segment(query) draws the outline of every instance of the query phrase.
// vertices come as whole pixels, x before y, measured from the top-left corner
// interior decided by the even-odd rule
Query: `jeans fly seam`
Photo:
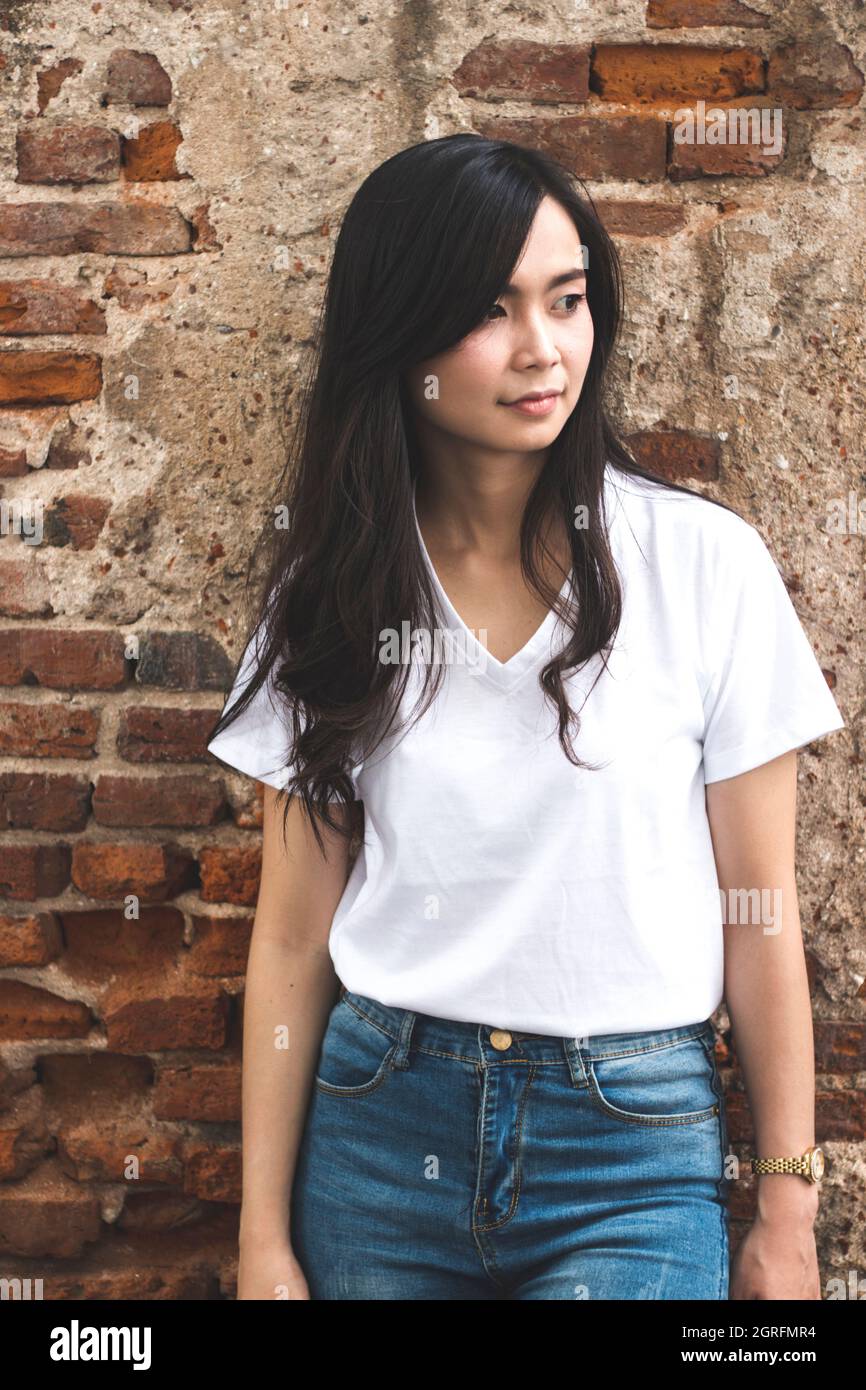
[[[511,1220],[517,1208],[522,1184],[521,1145],[524,1123],[524,1119],[527,1107],[529,1094],[534,1078],[534,1067],[529,1073],[519,1105],[516,1132],[515,1171],[515,1186],[510,1205],[505,1215],[497,1221],[484,1226],[479,1226],[475,1229],[481,1232],[493,1231],[503,1226]]]

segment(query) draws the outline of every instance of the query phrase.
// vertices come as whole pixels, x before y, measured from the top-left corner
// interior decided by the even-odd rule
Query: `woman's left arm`
[[[707,785],[706,801],[719,882],[726,906],[724,933],[724,994],[752,1116],[756,1157],[799,1156],[814,1143],[815,1090],[812,1015],[797,896],[795,867],[797,754],[794,750],[746,773]],[[730,1300],[773,1299],[820,1300],[821,1294],[814,1230],[819,1189],[796,1174],[769,1174],[757,1176],[757,1214],[731,1262]]]

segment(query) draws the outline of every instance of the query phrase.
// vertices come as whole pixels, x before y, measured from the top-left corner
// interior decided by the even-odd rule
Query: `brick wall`
[[[832,499],[866,496],[861,440],[864,183],[863,81],[866,43],[853,6],[701,0],[574,4],[555,16],[531,6],[286,4],[218,7],[208,0],[151,0],[114,25],[113,8],[7,0],[0,21],[0,501],[0,1249],[0,1273],[43,1276],[47,1297],[231,1298],[240,1180],[240,1048],[243,977],[260,865],[261,788],[225,775],[204,750],[238,651],[237,589],[292,417],[292,387],[313,327],[340,212],[367,170],[402,146],[464,128],[548,147],[584,179],[624,256],[628,311],[616,364],[614,402],[636,456],[665,473],[702,483],[758,525],[773,551],[850,728],[800,756],[799,887],[816,1018],[817,1131],[832,1161],[818,1227],[824,1279],[866,1259],[861,1215],[864,1084],[863,785],[857,715],[863,695],[863,528],[831,535],[824,522]],[[678,110],[704,107],[782,113],[781,144],[679,141]],[[718,1016],[735,1152],[750,1156],[750,1124],[724,1012]],[[750,1183],[734,1188],[734,1242],[753,1209]]]

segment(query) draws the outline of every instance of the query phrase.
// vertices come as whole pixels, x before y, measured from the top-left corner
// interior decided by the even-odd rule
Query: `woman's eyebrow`
[[[561,273],[554,277],[546,286],[545,293],[563,284],[581,280],[585,282],[587,273],[581,268],[576,268]],[[518,295],[522,292],[517,286],[509,283],[502,292],[503,296]]]

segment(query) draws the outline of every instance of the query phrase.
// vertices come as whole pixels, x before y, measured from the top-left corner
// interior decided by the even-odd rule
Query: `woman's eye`
[[[573,293],[560,297],[563,299],[575,301],[572,307],[565,311],[570,314],[576,312],[586,297],[585,293]]]
[[[556,302],[557,304],[564,300],[569,300],[574,302],[565,310],[566,314],[573,314],[579,309],[580,305],[586,298],[586,294],[576,292],[562,296]],[[496,316],[498,311],[504,314],[504,309],[502,305],[496,304],[489,309],[485,317],[485,321],[490,321]]]

